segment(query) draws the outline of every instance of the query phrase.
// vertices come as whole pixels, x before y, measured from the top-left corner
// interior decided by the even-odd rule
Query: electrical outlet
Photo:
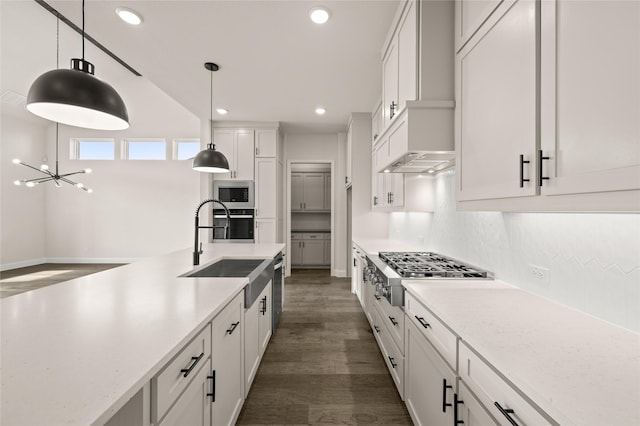
[[[541,286],[548,287],[550,283],[549,273],[549,269],[539,266],[529,264],[529,273],[532,279],[532,281]]]

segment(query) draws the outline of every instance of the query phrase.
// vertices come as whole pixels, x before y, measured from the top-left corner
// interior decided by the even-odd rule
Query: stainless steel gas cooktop
[[[379,257],[396,272],[404,278],[492,278],[489,272],[450,258],[431,252],[380,252]]]
[[[493,273],[433,252],[380,252],[377,256],[367,255],[367,267],[365,271],[365,277],[367,281],[376,286],[376,293],[386,298],[392,306],[404,306],[404,289],[400,281],[407,279],[493,279]]]

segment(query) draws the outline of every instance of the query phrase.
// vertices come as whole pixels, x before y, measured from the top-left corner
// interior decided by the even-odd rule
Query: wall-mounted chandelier
[[[55,170],[54,172],[50,171],[48,165],[44,164],[38,168],[25,163],[17,159],[12,160],[14,164],[19,164],[37,171],[45,175],[40,177],[31,179],[17,180],[13,181],[15,185],[24,185],[27,187],[33,187],[41,183],[52,181],[58,187],[62,186],[61,183],[62,182],[72,185],[89,193],[93,192],[91,188],[86,188],[82,183],[73,181],[67,178],[73,175],[91,173],[91,169],[85,169],[75,172],[60,174],[59,169],[59,161],[58,157],[59,145],[59,123],[56,123],[56,151]]]

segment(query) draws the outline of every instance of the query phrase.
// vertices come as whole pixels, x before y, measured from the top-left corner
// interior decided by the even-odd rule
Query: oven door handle
[[[230,219],[252,219],[255,217],[252,215],[232,215],[234,214],[230,215]],[[213,217],[216,219],[226,219],[226,215],[214,215]]]
[[[274,266],[274,270],[277,270],[282,268],[283,264],[282,260],[281,262],[275,264]]]

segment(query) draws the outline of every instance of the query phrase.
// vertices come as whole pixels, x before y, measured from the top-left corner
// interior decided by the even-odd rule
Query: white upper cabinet
[[[504,0],[460,0],[459,5],[456,9],[455,18],[455,38],[456,52],[458,52],[483,23]]]
[[[457,196],[459,209],[538,211],[640,211],[640,3],[635,1],[563,1],[503,0],[494,11],[489,2],[475,12],[480,26],[459,51],[456,60],[456,114]],[[467,1],[457,0],[456,34],[463,35],[471,31],[459,28],[466,21],[460,17],[482,5],[469,6]]]
[[[255,212],[256,218],[276,218],[277,214],[277,194],[278,190],[277,183],[277,172],[278,160],[275,158],[256,158],[255,163],[255,172],[256,176],[255,183],[255,202],[256,200]]]
[[[457,57],[457,134],[458,200],[467,200],[535,195],[536,191],[534,180],[536,145],[536,46],[536,6],[533,0],[506,1],[504,6],[461,51]],[[530,178],[521,188],[518,183],[520,154],[524,156],[523,172],[525,179]]]
[[[541,147],[545,156],[550,158],[543,163],[542,174],[550,178],[542,183],[541,190],[542,195],[573,194],[612,191],[640,190],[640,1],[542,1],[541,83]],[[636,193],[638,200],[635,206],[640,206],[640,196]]]
[[[276,129],[256,129],[255,132],[255,154],[256,158],[267,157],[277,157],[278,137]]]
[[[422,162],[419,166],[413,160],[418,157],[430,160],[433,155],[442,160],[443,153],[449,153],[447,160],[453,159],[454,145],[453,121],[454,111],[454,47],[452,27],[454,20],[454,3],[450,1],[432,1],[406,0],[400,4],[383,49],[382,61],[383,79],[381,112],[382,118],[380,131],[374,128],[373,150],[381,142],[386,141],[392,144],[387,148],[388,156],[378,156],[377,171],[388,168],[393,172],[402,173],[401,167],[412,161],[411,172],[425,172],[436,165]]]
[[[230,169],[229,173],[220,174],[218,178],[223,179],[254,180],[254,130],[222,129],[214,129],[214,142],[217,150],[224,154],[228,161]]]

